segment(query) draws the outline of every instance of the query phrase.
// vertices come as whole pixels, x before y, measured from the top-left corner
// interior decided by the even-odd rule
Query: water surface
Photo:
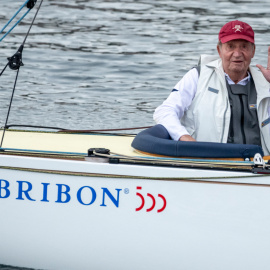
[[[221,0],[197,1],[164,1],[160,0],[130,1],[72,0],[61,1],[52,0],[44,2],[29,36],[23,54],[23,66],[20,70],[17,86],[8,124],[44,125],[75,129],[117,128],[153,125],[152,115],[155,108],[166,98],[173,87],[186,71],[195,66],[201,53],[216,54],[217,34],[221,26],[229,20],[240,19],[250,23],[256,32],[257,53],[253,64],[259,63],[266,64],[269,29],[270,4],[267,0],[259,1],[225,1]],[[1,44],[0,69],[7,63],[6,58],[13,55],[23,40],[35,12],[34,8],[23,22]],[[0,126],[4,125],[16,71],[7,70],[0,79]],[[8,1],[0,0],[0,26],[4,24],[25,1]]]

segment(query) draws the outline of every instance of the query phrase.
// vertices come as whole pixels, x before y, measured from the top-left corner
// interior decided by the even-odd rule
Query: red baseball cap
[[[232,40],[239,39],[243,39],[248,41],[252,43],[254,43],[254,32],[252,28],[249,24],[246,23],[241,21],[236,20],[227,23],[222,27],[219,33],[219,41],[220,39],[221,43],[225,43]]]

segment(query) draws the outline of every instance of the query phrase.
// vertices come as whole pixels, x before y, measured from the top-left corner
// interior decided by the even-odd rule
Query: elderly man
[[[269,90],[270,74],[270,46],[268,50],[268,64],[267,68],[257,65],[260,71],[250,66],[251,60],[254,56],[255,52],[254,35],[253,29],[246,23],[237,20],[229,22],[222,27],[219,34],[219,41],[217,46],[218,56],[201,55],[198,67],[190,70],[176,85],[167,99],[155,111],[154,116],[154,120],[165,127],[173,140],[188,141],[201,141],[230,143],[253,144],[262,146],[265,155],[270,155],[270,94]]]

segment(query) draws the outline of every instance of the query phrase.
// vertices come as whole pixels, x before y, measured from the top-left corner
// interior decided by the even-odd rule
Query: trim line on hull
[[[268,184],[245,183],[235,182],[224,182],[220,179],[241,179],[245,178],[264,177],[268,177],[265,175],[254,175],[240,176],[218,177],[195,177],[197,178],[189,177],[185,177],[181,178],[171,177],[166,178],[164,177],[156,177],[134,176],[126,175],[104,174],[91,173],[75,172],[63,171],[34,169],[30,168],[11,167],[7,166],[0,166],[0,169],[9,170],[25,171],[27,172],[42,173],[62,175],[73,176],[91,177],[112,178],[116,178],[140,180],[144,179],[145,180],[167,181],[184,182],[211,184],[235,185],[247,186],[262,187],[270,187],[270,183]],[[220,181],[214,181],[218,179]]]

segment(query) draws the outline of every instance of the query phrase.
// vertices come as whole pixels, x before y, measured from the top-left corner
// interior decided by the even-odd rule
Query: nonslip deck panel
[[[49,151],[69,153],[84,153],[86,154],[89,148],[105,148],[110,149],[111,152],[115,152],[119,154],[124,155],[134,156],[135,154],[133,149],[131,145],[134,136],[124,136],[97,134],[70,134],[56,133],[42,132],[20,131],[6,131],[3,143],[2,148],[13,149],[18,149],[36,151]],[[0,136],[2,136],[2,131],[0,131]]]

